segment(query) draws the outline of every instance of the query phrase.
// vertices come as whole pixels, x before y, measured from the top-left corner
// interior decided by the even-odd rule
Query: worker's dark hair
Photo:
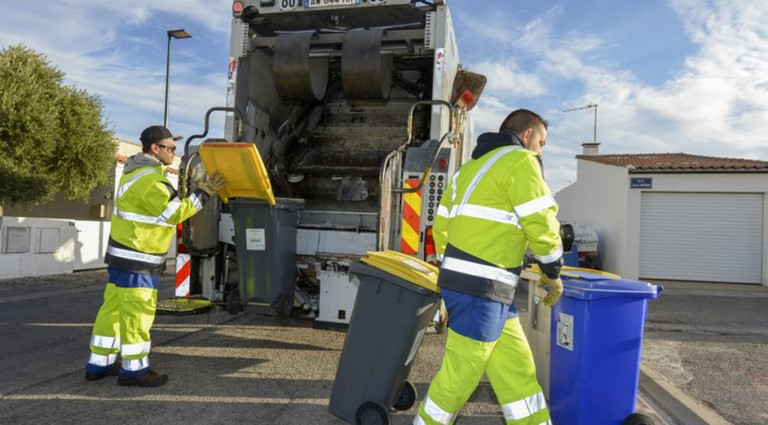
[[[511,132],[518,135],[522,134],[527,128],[534,128],[538,125],[543,125],[544,129],[548,129],[548,122],[536,113],[526,109],[517,109],[508,115],[502,123],[499,130],[501,132]]]

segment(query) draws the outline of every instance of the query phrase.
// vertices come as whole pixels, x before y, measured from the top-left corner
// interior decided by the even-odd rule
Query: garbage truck
[[[370,251],[396,250],[430,262],[435,259],[431,231],[440,198],[450,176],[469,158],[473,145],[471,114],[487,79],[462,67],[447,1],[377,0],[237,0],[232,3],[232,24],[226,105],[212,108],[205,117],[205,131],[186,140],[181,180],[184,187],[194,184],[195,167],[205,167],[198,153],[208,143],[248,143],[254,145],[265,172],[266,185],[277,200],[275,205],[238,214],[250,200],[208,203],[203,211],[182,225],[177,270],[177,296],[198,296],[224,305],[233,312],[261,306],[280,316],[300,306],[304,316],[329,326],[348,324],[359,282],[349,272],[350,264]],[[223,138],[207,138],[210,114],[221,112],[225,118]],[[271,231],[262,224],[245,223],[253,214],[278,216]],[[290,269],[272,274],[269,264]],[[245,263],[262,262],[264,267],[246,267]],[[281,206],[292,213],[280,215]]]

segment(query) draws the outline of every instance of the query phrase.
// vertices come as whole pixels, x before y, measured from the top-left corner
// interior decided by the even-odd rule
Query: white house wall
[[[111,226],[111,222],[78,220],[74,222],[77,230],[77,240],[78,242],[73,267],[75,271],[104,268],[106,267],[104,259]]]
[[[560,207],[559,219],[578,222],[593,227],[599,238],[599,252],[604,270],[616,273],[627,279],[639,279],[641,194],[645,191],[658,192],[763,193],[763,247],[762,284],[768,286],[768,198],[768,174],[731,173],[679,174],[666,173],[654,174],[629,174],[626,168],[602,164],[586,160],[577,160],[577,181],[554,195]],[[652,189],[630,189],[630,178],[652,178]]]
[[[556,193],[555,197],[560,207],[558,216],[561,221],[572,221],[592,227],[599,237],[598,253],[604,270],[616,273],[628,278],[626,271],[631,268],[630,264],[633,259],[629,257],[627,242],[628,236],[628,229],[626,225],[629,205],[627,201],[627,169],[610,166],[589,161],[578,160],[577,165],[578,181]],[[637,254],[633,260],[637,262]]]
[[[77,242],[77,232],[73,221],[65,220],[7,217],[3,217],[0,221],[0,229],[2,236],[2,251],[0,251],[0,278],[11,278],[69,273],[73,272],[73,267]],[[28,229],[28,237],[16,240],[8,233],[15,229]],[[23,252],[7,252],[10,244],[15,246],[11,248],[24,247]]]

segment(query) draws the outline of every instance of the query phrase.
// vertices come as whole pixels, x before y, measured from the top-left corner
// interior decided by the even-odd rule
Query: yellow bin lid
[[[436,293],[440,292],[437,282],[438,272],[438,268],[428,263],[406,254],[395,251],[388,250],[386,251],[369,251],[366,256],[361,259],[361,261],[393,275]]]
[[[223,174],[226,180],[226,185],[218,194],[226,204],[228,198],[239,197],[245,198],[266,199],[272,207],[276,204],[268,174],[261,158],[254,144],[246,142],[209,142],[200,145],[199,154],[208,173],[212,174],[217,171]]]
[[[593,269],[577,267],[567,266],[563,266],[561,269],[561,275],[577,278],[579,273],[588,273],[605,276],[605,277],[615,279],[620,279],[620,276],[612,273]],[[537,275],[541,272],[538,264],[532,264],[528,269],[524,270],[524,273],[531,273]],[[523,276],[524,278],[530,276]]]

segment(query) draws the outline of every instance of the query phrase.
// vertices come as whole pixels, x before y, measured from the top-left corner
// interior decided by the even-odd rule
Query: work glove
[[[198,188],[204,191],[210,196],[217,194],[225,185],[226,181],[223,175],[218,172],[216,172],[210,176],[205,177],[199,184]]]
[[[203,164],[196,164],[198,165],[191,166],[187,175],[187,186],[190,193],[194,192],[199,186],[199,185],[204,179],[206,175]]]
[[[557,303],[561,296],[563,292],[563,285],[561,280],[559,277],[554,279],[551,278],[542,272],[538,281],[538,286],[548,286],[549,288],[547,295],[544,297],[543,302],[546,306],[551,306]]]

